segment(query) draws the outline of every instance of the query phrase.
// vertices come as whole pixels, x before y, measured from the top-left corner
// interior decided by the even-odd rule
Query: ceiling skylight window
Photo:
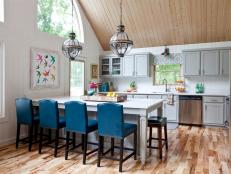
[[[4,22],[4,0],[0,0],[0,22]]]
[[[71,32],[72,24],[72,7],[71,0],[38,0],[38,8],[37,21],[38,29],[43,32],[45,32],[63,37],[68,38],[69,33]],[[77,4],[74,4],[73,24],[74,28],[74,32],[76,33],[76,37],[79,41],[83,43],[84,41],[83,32],[83,28],[81,19]]]

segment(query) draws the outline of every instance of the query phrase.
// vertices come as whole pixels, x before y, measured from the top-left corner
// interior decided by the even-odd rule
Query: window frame
[[[83,24],[82,16],[80,10],[80,6],[76,1],[72,2],[74,3],[74,14],[75,12],[77,17],[76,18],[78,25],[79,23],[80,32],[79,30],[80,35],[80,39],[77,40],[82,44],[84,44],[85,40],[84,30],[83,27],[84,27]],[[62,36],[51,33],[45,32],[40,30],[38,26],[38,0],[37,0],[36,7],[37,16],[36,17],[36,30],[41,33],[45,34],[49,36],[62,38],[63,39],[68,39]],[[77,33],[76,34],[77,36]]]
[[[5,45],[4,43],[0,41],[0,108],[1,106],[0,115],[0,123],[3,122],[8,121],[5,115]]]
[[[156,72],[159,72],[157,71],[156,70],[156,66],[159,65],[171,65],[169,64],[153,64],[153,85],[158,86],[164,85],[165,84],[160,84],[156,83]],[[176,65],[180,65],[180,76],[181,78],[183,74],[182,69],[183,69],[182,66],[183,68],[182,64],[174,64]],[[168,85],[177,85],[177,81],[176,83],[168,83]],[[167,72],[177,72],[175,71],[164,71]]]
[[[0,11],[3,11],[1,12],[0,13],[0,24],[5,22],[5,4],[4,0],[0,0]]]
[[[85,92],[86,87],[85,89],[86,86],[85,81],[86,83],[85,79],[86,81],[86,62],[84,60],[78,59],[80,60],[76,60],[69,61],[69,95],[71,98],[71,63],[72,61],[75,62],[79,62],[84,63],[84,72],[83,87],[84,90],[83,93],[84,96]],[[74,96],[72,97],[76,97],[78,96]]]

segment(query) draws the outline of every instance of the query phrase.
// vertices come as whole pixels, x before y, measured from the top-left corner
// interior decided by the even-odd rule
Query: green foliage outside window
[[[45,32],[59,36],[67,38],[72,29],[72,9],[71,0],[38,0],[38,8],[37,21],[38,29],[43,32]],[[77,37],[78,40],[83,41],[81,37],[81,33],[80,26],[77,16],[76,9],[74,9],[74,16],[73,20],[74,32],[76,33]]]
[[[164,64],[162,65],[155,65],[154,72],[154,83],[157,85],[162,85],[163,83],[163,79],[166,79],[169,85],[170,84],[176,84],[176,80],[178,80],[181,75],[181,65],[179,64]]]

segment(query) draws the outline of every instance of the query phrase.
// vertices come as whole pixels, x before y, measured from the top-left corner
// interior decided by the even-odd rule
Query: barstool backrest
[[[88,125],[88,121],[87,108],[86,103],[81,102],[77,101],[70,101],[65,103],[65,108],[66,126],[66,130],[69,131],[75,131],[83,133],[86,133],[87,131]]]
[[[100,136],[101,136],[122,137],[124,133],[123,131],[124,131],[123,127],[124,125],[123,110],[123,106],[118,104],[110,103],[102,103],[104,104],[99,104],[97,105],[97,109],[98,115],[97,113],[98,119],[98,131]]]
[[[17,123],[24,124],[32,124],[32,123],[34,119],[32,103],[32,100],[27,98],[17,98],[15,101],[16,107]]]
[[[59,121],[59,116],[58,105],[57,101],[46,99],[44,99],[39,101],[39,111],[40,123],[40,127],[47,128],[58,129]]]

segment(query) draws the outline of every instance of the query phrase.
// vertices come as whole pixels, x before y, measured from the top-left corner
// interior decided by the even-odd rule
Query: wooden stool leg
[[[137,156],[137,130],[135,130],[134,135],[134,160],[136,160]]]
[[[99,140],[98,151],[98,156],[97,167],[100,167],[101,154],[103,153],[101,151],[102,147],[101,149],[102,143],[102,138],[103,137],[99,136]]]
[[[111,156],[114,156],[114,138],[111,138]]]
[[[119,172],[122,172],[123,159],[123,155],[124,143],[124,139],[121,139],[120,148],[120,154],[119,167]]]
[[[42,147],[43,135],[43,128],[40,128],[40,133],[39,146],[39,154],[41,154]]]
[[[33,132],[33,124],[29,126],[29,151],[31,151],[32,146]]]
[[[69,139],[70,133],[68,130],[66,133],[66,140],[65,153],[65,160],[69,159],[68,158],[69,144]]]
[[[165,141],[166,150],[168,150],[168,143],[167,130],[167,124],[165,124],[164,127]]]
[[[159,156],[161,160],[162,158],[162,126],[158,126],[158,144]]]
[[[84,148],[84,134],[82,134],[81,137],[82,146],[81,147],[83,152]]]
[[[35,132],[35,142],[37,142],[38,134],[38,124],[35,124],[34,128]]]
[[[150,125],[149,129],[150,127],[149,134],[149,147],[151,147],[152,139],[152,127]]]
[[[50,128],[48,131],[48,140],[50,144],[51,142],[51,138],[52,134],[51,136],[52,133]]]
[[[56,129],[55,142],[55,148],[54,153],[54,157],[57,157],[58,146],[59,142],[59,129]]]
[[[20,136],[20,124],[17,124],[17,128],[16,139],[16,149],[18,149],[19,142]]]
[[[84,146],[83,159],[83,163],[85,166],[86,162],[86,158],[87,154],[86,156],[87,150],[87,142],[88,136],[86,133],[84,136]]]

